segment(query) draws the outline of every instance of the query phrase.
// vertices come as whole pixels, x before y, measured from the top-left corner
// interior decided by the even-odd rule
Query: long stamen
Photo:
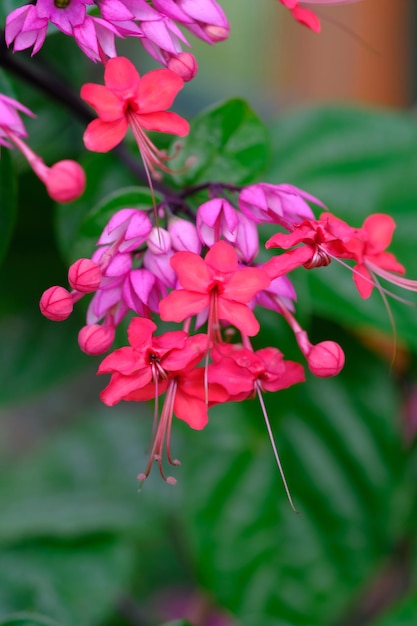
[[[277,450],[272,431],[266,409],[260,387],[259,383],[255,383],[256,390],[262,410],[268,433],[276,462],[278,466],[281,477],[283,482],[287,497],[291,507],[295,513],[299,515],[299,511],[295,508],[289,489],[282,466],[279,455]]]

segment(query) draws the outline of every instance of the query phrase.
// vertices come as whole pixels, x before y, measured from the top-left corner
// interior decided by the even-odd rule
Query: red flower
[[[88,149],[97,152],[107,152],[121,142],[130,126],[137,142],[144,163],[151,173],[155,173],[155,167],[166,169],[163,163],[167,158],[165,154],[158,151],[143,130],[149,130],[169,133],[183,137],[189,133],[189,125],[187,121],[175,113],[167,111],[184,82],[177,74],[167,69],[154,70],[141,77],[132,63],[125,57],[110,58],[105,67],[104,78],[105,86],[91,83],[84,85],[81,90],[81,97],[96,110],[99,118],[89,124],[84,134],[84,143]]]
[[[398,262],[393,254],[384,251],[391,243],[393,232],[396,226],[395,222],[391,216],[384,214],[373,214],[366,218],[362,227],[358,233],[358,239],[361,244],[360,246],[355,246],[355,258],[358,263],[354,269],[353,279],[360,294],[364,299],[370,296],[375,284],[372,274],[377,274],[384,278],[389,279],[392,283],[401,285],[401,279],[398,283],[393,276],[388,277],[386,272],[395,272],[401,274],[405,274],[405,267]]]
[[[243,333],[252,337],[259,332],[259,324],[251,310],[247,305],[256,293],[268,287],[270,280],[265,271],[255,268],[239,268],[237,255],[233,247],[223,240],[213,245],[204,260],[198,255],[190,252],[177,252],[171,259],[171,264],[178,276],[179,283],[183,288],[172,292],[160,302],[160,315],[162,320],[180,322],[209,308],[209,335],[214,338],[218,337],[219,320],[223,320],[235,326]]]

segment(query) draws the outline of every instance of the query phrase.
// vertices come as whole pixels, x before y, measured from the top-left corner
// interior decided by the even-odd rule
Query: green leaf
[[[121,188],[132,185],[136,182],[134,178],[120,163],[113,154],[102,154],[88,153],[80,162],[85,169],[87,180],[87,189],[81,198],[75,202],[68,204],[58,205],[56,215],[56,232],[59,246],[66,258],[73,261],[77,258],[77,249],[82,247],[78,243],[80,226],[91,212],[93,207],[99,204],[107,196],[111,196]],[[84,256],[90,256],[95,248],[95,241],[89,250],[84,250]],[[85,241],[83,248],[88,245]]]
[[[336,379],[327,380],[308,378],[306,385],[264,396],[289,485],[300,516],[295,515],[288,504],[268,439],[259,404],[254,401],[213,409],[210,422],[197,446],[188,441],[185,483],[185,493],[193,495],[184,499],[185,534],[191,542],[201,585],[215,597],[218,603],[249,623],[311,625],[337,623],[364,583],[386,557],[404,527],[409,508],[414,500],[414,488],[404,480],[406,459],[396,421],[398,397],[388,371],[366,352],[360,351],[354,341],[345,337],[344,345],[349,345],[347,369]],[[263,617],[261,621],[249,621],[248,615]]]
[[[147,466],[147,448],[151,430],[152,414],[145,403],[135,406],[134,416],[118,406],[111,409],[103,407],[78,420],[73,428],[52,439],[32,456],[20,462],[19,467],[2,468],[3,479],[0,485],[0,500],[2,504],[2,514],[0,518],[0,540],[2,544],[39,538],[72,538],[94,533],[124,533],[145,534],[148,540],[151,534],[160,532],[159,523],[153,518],[155,511],[159,511],[161,500],[169,506],[176,493],[156,475],[155,488],[144,489],[138,494],[137,474]]]
[[[16,220],[17,210],[17,201],[16,182],[10,154],[7,149],[2,149],[0,161],[0,264],[6,253],[11,237]]]
[[[192,120],[190,133],[185,139],[179,157],[172,161],[172,170],[186,169],[183,173],[172,176],[178,186],[185,186],[217,181],[232,184],[243,184],[252,180],[265,169],[269,155],[269,142],[267,130],[262,122],[243,100],[235,99],[208,109]]]
[[[390,610],[381,618],[372,623],[372,626],[410,626],[413,624],[417,623],[417,593],[412,593],[411,595]]]
[[[414,114],[373,110],[365,110],[338,106],[308,110],[284,117],[272,127],[273,155],[266,178],[267,182],[295,184],[320,198],[332,212],[354,226],[359,227],[368,214],[379,212],[392,214],[397,224],[391,249],[405,265],[409,278],[417,278],[417,265],[415,251],[415,234],[417,230],[417,188],[415,184],[415,173],[417,169],[417,126]],[[392,335],[389,318],[381,299],[376,292],[369,300],[363,301],[356,291],[349,271],[332,262],[331,267],[308,272],[311,295],[315,304],[315,311],[322,315],[353,327],[359,326],[376,328]],[[400,336],[417,349],[417,335],[414,331],[414,309],[393,302],[394,319]],[[409,293],[402,291],[401,296],[408,298]]]
[[[41,615],[32,613],[20,612],[22,613],[15,613],[11,615],[0,621],[0,626],[63,626],[58,621],[53,620],[46,616]]]
[[[46,541],[3,548],[0,554],[0,615],[6,616],[13,610],[31,610],[51,616],[65,626],[91,626],[99,623],[111,612],[131,576],[134,556],[130,542],[111,537],[97,537],[88,541],[68,542],[52,542]],[[48,626],[52,626],[52,622],[37,622]]]

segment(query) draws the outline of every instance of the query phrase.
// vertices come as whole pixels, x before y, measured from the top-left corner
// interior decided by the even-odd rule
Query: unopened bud
[[[308,366],[310,370],[315,376],[322,377],[327,377],[336,376],[342,369],[345,362],[345,358],[343,350],[336,342],[330,341],[325,341],[313,346],[312,347],[307,357]]]
[[[82,351],[89,355],[94,356],[104,353],[110,348],[114,340],[115,334],[115,328],[111,325],[105,325],[94,324],[85,326],[79,331],[78,340],[79,345]]]
[[[73,301],[70,293],[64,288],[60,286],[53,286],[46,290],[43,294],[40,300],[40,309],[42,314],[49,319],[53,321],[62,321],[68,318],[73,309]]]
[[[167,64],[167,68],[174,72],[179,76],[186,82],[190,81],[194,78],[198,71],[198,66],[197,62],[195,58],[191,53],[187,52],[181,52],[175,56],[171,57]]]
[[[100,285],[102,279],[102,275],[99,265],[90,259],[85,258],[81,258],[71,265],[68,272],[68,281],[72,288],[84,293],[90,293],[96,291]]]
[[[159,227],[154,227],[151,232],[147,240],[148,249],[154,254],[157,255],[165,254],[171,251],[171,238],[169,233],[166,229]]]
[[[86,183],[85,173],[83,169],[77,162],[70,160],[64,160],[56,163],[49,169],[45,182],[48,193],[52,199],[61,203],[65,203],[73,201],[83,194]]]
[[[206,34],[212,42],[219,42],[223,41],[227,39],[229,35],[230,29],[222,26],[208,25],[202,28]]]

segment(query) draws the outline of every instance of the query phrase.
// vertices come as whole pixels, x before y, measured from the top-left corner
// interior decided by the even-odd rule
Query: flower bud
[[[151,232],[147,240],[148,249],[154,254],[158,255],[161,254],[165,254],[171,251],[171,238],[169,233],[166,229],[159,227],[154,227]]]
[[[308,366],[310,370],[315,376],[322,377],[329,377],[337,375],[342,369],[344,365],[345,359],[344,353],[341,347],[336,342],[330,341],[324,341],[313,346],[312,347],[307,357]]]
[[[104,353],[110,348],[114,340],[115,334],[115,327],[112,325],[105,325],[94,324],[85,326],[79,331],[78,340],[79,345],[82,351],[89,355],[94,356]]]
[[[70,160],[64,160],[56,163],[49,169],[46,178],[45,183],[47,191],[51,198],[58,202],[63,203],[71,202],[77,199],[85,191],[86,179],[83,168],[77,162]]]
[[[40,309],[42,314],[49,319],[53,321],[62,321],[68,318],[73,309],[73,301],[71,295],[68,290],[60,286],[52,286],[44,292],[40,300]]]
[[[198,71],[198,66],[197,62],[195,58],[191,53],[187,52],[180,52],[180,53],[170,58],[167,64],[168,69],[174,72],[184,80],[184,82],[188,82],[194,78]]]
[[[102,274],[99,266],[95,262],[90,259],[84,258],[80,258],[70,266],[68,273],[68,281],[72,288],[83,293],[90,293],[96,291],[100,285],[102,278]]]
[[[173,249],[177,251],[188,251],[196,254],[200,254],[202,246],[197,232],[196,226],[187,220],[175,217],[169,221],[168,227],[168,231],[170,235]]]

